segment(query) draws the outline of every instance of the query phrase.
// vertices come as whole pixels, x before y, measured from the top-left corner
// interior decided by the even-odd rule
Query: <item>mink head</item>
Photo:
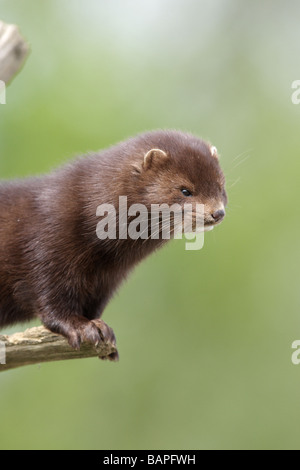
[[[221,222],[225,215],[225,209],[227,202],[227,197],[225,187],[225,178],[220,166],[217,148],[189,134],[173,131],[159,131],[145,134],[138,139],[137,143],[138,159],[136,153],[131,168],[130,185],[134,190],[134,202],[144,204],[149,207],[153,204],[178,204],[182,206],[187,203],[194,205],[199,204],[204,204],[204,224],[208,229]]]

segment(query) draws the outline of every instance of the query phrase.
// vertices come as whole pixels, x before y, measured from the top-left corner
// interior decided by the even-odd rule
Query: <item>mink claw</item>
[[[104,321],[100,319],[95,319],[97,320],[92,320],[92,323],[98,328],[101,339],[103,342],[107,342],[111,343],[115,348],[116,344],[116,338],[113,329],[107,325]]]

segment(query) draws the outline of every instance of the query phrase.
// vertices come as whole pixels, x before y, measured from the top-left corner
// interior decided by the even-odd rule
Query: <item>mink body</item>
[[[227,198],[224,186],[224,176],[220,167],[215,148],[192,135],[174,131],[153,131],[130,139],[106,150],[77,159],[48,175],[39,177],[0,183],[0,328],[14,323],[27,321],[38,316],[47,328],[66,337],[72,347],[79,348],[82,340],[97,343],[101,340],[98,329],[92,320],[99,318],[110,299],[124,278],[137,263],[165,243],[162,239],[154,240],[98,240],[96,229],[99,218],[95,215],[99,204],[109,203],[118,208],[119,196],[128,196],[128,204],[141,203],[150,209],[151,204],[185,204],[188,198],[182,192],[184,187],[189,190],[189,201],[205,204],[205,223],[212,226],[223,219]]]

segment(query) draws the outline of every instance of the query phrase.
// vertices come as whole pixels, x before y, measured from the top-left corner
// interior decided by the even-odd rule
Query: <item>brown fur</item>
[[[211,150],[210,145],[191,135],[173,131],[156,131],[144,134],[99,153],[80,158],[50,174],[43,177],[0,183],[0,327],[31,319],[37,315],[47,328],[66,337],[72,346],[78,348],[83,339],[97,344],[100,339],[98,330],[92,320],[100,317],[106,305],[121,282],[132,268],[145,257],[163,244],[163,240],[99,240],[96,235],[96,227],[99,220],[96,216],[96,208],[103,203],[109,203],[118,208],[118,196],[128,196],[128,204],[141,203],[150,208],[151,204],[174,203],[184,204],[187,200],[180,191],[183,186],[193,193],[191,201],[207,204],[207,223],[212,223],[211,213],[222,202],[225,206],[227,201],[224,185],[224,177],[217,159]],[[152,149],[158,149],[150,154],[144,157]]]

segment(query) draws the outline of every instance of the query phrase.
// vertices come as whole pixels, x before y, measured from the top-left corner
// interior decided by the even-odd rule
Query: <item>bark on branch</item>
[[[29,52],[29,46],[22,37],[17,26],[16,25],[6,24],[0,20],[0,80],[4,81],[6,85],[21,68]]]
[[[48,362],[84,358],[97,357],[114,361],[118,361],[118,354],[115,342],[113,340],[104,339],[97,347],[86,343],[82,344],[80,350],[75,350],[70,347],[66,339],[59,335],[54,334],[42,326],[29,329],[23,332],[14,334],[10,336],[4,335],[0,335],[0,362],[6,362],[6,364],[0,364],[0,372],[23,366]],[[107,338],[107,325],[99,319],[96,322],[102,337]]]

